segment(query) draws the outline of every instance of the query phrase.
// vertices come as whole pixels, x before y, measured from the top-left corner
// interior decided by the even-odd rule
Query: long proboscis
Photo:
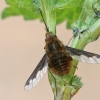
[[[39,9],[41,15],[46,28],[46,31],[49,32],[49,30],[47,26],[46,22],[44,18],[41,10]]]

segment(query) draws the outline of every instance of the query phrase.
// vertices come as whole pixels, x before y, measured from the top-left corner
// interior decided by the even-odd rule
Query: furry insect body
[[[64,75],[69,73],[72,65],[72,58],[69,53],[68,54],[64,45],[62,43],[57,37],[58,36],[52,35],[53,34],[49,32],[49,33],[46,34],[46,41],[45,39],[46,43],[46,47],[45,45],[46,53],[49,59],[48,60],[48,64],[51,71],[57,75],[63,76]]]

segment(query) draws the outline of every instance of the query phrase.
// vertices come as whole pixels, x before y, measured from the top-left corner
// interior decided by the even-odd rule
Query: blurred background
[[[53,100],[53,94],[50,86],[49,83],[47,73],[44,77],[33,89],[27,92],[24,89],[24,85],[26,81],[42,57],[45,52],[44,48],[45,44],[45,25],[38,20],[30,21],[24,21],[24,20],[22,16],[18,16],[16,17],[10,17],[4,20],[3,21],[0,17],[0,100]],[[83,86],[80,90],[72,99],[73,100],[100,100],[100,65],[98,64],[93,64],[79,63],[78,65],[78,69],[75,73],[79,76],[82,77]],[[63,22],[63,23],[57,26],[57,35],[60,40],[66,45],[72,36],[72,31],[66,29],[66,22]],[[95,53],[100,54],[100,50],[99,46],[100,42],[100,37],[98,40],[89,44],[85,47],[85,50],[91,52]],[[6,5],[4,0],[0,0],[0,14],[7,5]]]

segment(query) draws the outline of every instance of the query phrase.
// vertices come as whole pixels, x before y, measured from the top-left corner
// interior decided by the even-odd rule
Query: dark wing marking
[[[92,53],[85,51],[74,48],[73,48],[66,46],[65,45],[66,50],[71,54],[73,58],[79,61],[87,63],[100,63],[100,55],[93,53]]]
[[[40,61],[31,75],[27,81],[24,88],[25,88],[26,91],[29,90],[35,86],[42,78],[46,72],[48,67],[47,59],[47,55],[45,53],[44,55]]]

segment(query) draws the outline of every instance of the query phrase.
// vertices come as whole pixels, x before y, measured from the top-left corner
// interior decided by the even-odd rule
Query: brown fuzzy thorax
[[[49,59],[48,60],[48,65],[51,71],[56,74],[62,76],[69,73],[72,65],[72,58],[68,52],[67,54],[67,52],[64,45],[63,44],[57,37],[53,35],[49,32],[49,33],[46,34],[46,40],[45,38],[46,43],[45,50],[46,48],[46,53]]]

